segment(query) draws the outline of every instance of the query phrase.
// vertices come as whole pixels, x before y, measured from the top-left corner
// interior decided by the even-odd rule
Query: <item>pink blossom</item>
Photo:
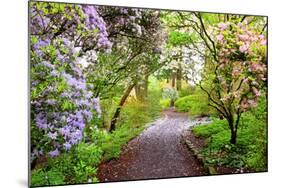
[[[253,41],[257,41],[258,39],[258,37],[256,36],[252,36],[251,39]]]
[[[264,35],[259,35],[259,39],[263,40],[265,38]]]
[[[262,95],[261,94],[259,90],[254,87],[253,89],[253,93],[258,97]]]
[[[252,63],[251,66],[251,71],[256,72],[262,72],[264,68],[263,67],[263,66],[258,63]]]
[[[239,39],[243,41],[245,41],[249,39],[249,36],[245,34],[243,35],[239,35]]]
[[[223,63],[219,65],[219,68],[222,69],[225,67],[225,64]]]
[[[241,104],[241,108],[243,109],[247,109],[249,106],[246,100],[244,98]]]
[[[219,23],[218,26],[221,30],[225,30],[228,26],[228,24],[224,23]]]
[[[253,36],[253,32],[249,31],[247,31],[247,33],[249,36]]]
[[[240,52],[244,53],[248,51],[249,47],[249,45],[247,44],[243,44],[243,45],[239,47]]]
[[[263,40],[261,40],[260,44],[263,46],[267,44],[267,42],[264,38]]]
[[[244,78],[243,81],[243,83],[247,83],[249,79],[248,78]]]
[[[217,41],[219,41],[219,42],[223,40],[224,38],[225,37],[221,34],[220,34],[216,36]]]

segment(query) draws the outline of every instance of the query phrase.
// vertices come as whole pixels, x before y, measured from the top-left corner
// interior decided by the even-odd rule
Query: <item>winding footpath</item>
[[[170,109],[163,112],[163,117],[154,122],[137,137],[132,140],[124,147],[120,158],[99,165],[98,176],[101,182],[115,181],[136,180],[144,179],[165,178],[174,177],[195,176],[206,175],[206,173],[201,165],[193,155],[191,151],[181,142],[181,135],[184,130],[196,123],[188,119],[186,113],[179,113]]]

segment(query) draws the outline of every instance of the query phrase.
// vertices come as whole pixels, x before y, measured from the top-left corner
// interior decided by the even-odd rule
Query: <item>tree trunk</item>
[[[136,84],[134,88],[135,90],[136,98],[139,100],[141,100],[141,84],[137,83]]]
[[[232,116],[227,118],[228,119],[228,123],[231,131],[231,135],[230,142],[232,144],[236,144],[237,132],[237,128],[236,123],[234,126],[234,119]]]
[[[236,144],[237,132],[237,130],[231,130],[231,138],[230,143],[232,144]]]
[[[129,86],[126,90],[120,101],[118,106],[111,121],[110,126],[109,132],[110,132],[114,131],[116,127],[117,119],[119,118],[121,110],[126,101],[126,100],[128,97],[133,88],[134,88],[135,84],[133,84]]]
[[[149,75],[145,75],[144,89],[144,96],[146,100],[148,96],[148,86],[149,82],[148,84]]]
[[[174,104],[175,102],[172,98],[170,102],[170,107],[174,107]]]
[[[181,67],[177,70],[176,77],[176,85],[177,91],[180,91],[182,87],[182,71]]]
[[[143,80],[139,83],[138,83],[135,85],[136,97],[139,101],[145,101],[147,99],[148,93],[148,77],[150,77],[146,75]]]
[[[172,88],[175,88],[176,75],[173,71],[172,76]]]
[[[241,113],[237,113],[237,118],[234,126],[232,131],[231,132],[231,140],[230,141],[232,144],[236,144],[237,137],[237,133],[238,127],[240,121]]]

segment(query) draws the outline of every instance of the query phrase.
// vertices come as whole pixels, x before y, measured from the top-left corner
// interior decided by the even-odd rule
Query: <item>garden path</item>
[[[154,122],[138,136],[132,140],[124,147],[120,157],[116,160],[112,160],[99,166],[98,177],[101,182],[115,181],[138,180],[143,179],[166,178],[172,177],[195,176],[206,175],[206,173],[201,165],[193,155],[191,151],[181,142],[181,136],[183,131],[193,125],[197,121],[192,121],[188,118],[186,113],[175,112],[172,108],[164,111],[162,117]]]

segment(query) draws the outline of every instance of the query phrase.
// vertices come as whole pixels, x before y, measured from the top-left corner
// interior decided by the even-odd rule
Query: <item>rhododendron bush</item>
[[[99,104],[99,98],[95,98],[91,90],[93,84],[86,82],[85,73],[83,67],[79,62],[81,57],[88,50],[105,50],[111,48],[111,43],[108,39],[105,22],[97,13],[95,6],[68,5],[51,3],[32,3],[30,11],[31,15],[30,21],[31,23],[31,62],[30,66],[31,70],[31,129],[32,134],[31,143],[32,160],[41,155],[47,154],[52,157],[58,156],[63,151],[68,151],[83,138],[83,131],[87,123],[91,120],[93,116],[101,116],[101,111]]]

